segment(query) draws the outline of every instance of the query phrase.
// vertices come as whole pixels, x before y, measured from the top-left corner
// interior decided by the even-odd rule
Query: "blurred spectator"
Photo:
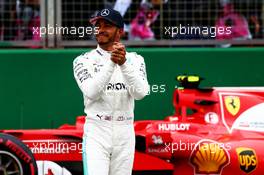
[[[261,23],[257,14],[251,14],[249,18],[249,27],[251,34],[252,32],[253,38],[261,38]]]
[[[251,39],[252,37],[250,32],[249,29],[248,23],[245,17],[242,15],[236,12],[235,12],[233,4],[226,0],[222,1],[220,1],[223,8],[223,15],[222,15],[217,19],[216,23],[216,27],[222,27],[226,28],[227,27],[231,27],[231,34],[227,32],[223,33],[225,34],[219,34],[221,33],[217,32],[216,39],[220,40],[227,39],[234,39],[239,40]]]
[[[122,16],[123,18],[127,10],[130,6],[131,4],[131,0],[116,0],[114,7],[115,10],[119,11]]]
[[[119,11],[124,18],[126,35],[126,39],[139,39],[141,40],[150,39],[215,39],[205,34],[166,35],[164,28],[166,26],[176,27],[183,26],[207,27],[220,26],[232,27],[232,35],[217,35],[216,39],[243,39],[258,38],[263,39],[263,34],[264,30],[263,25],[263,0],[254,0],[250,1],[242,0],[201,0],[197,1],[191,0],[127,0],[100,0],[96,1],[78,0],[62,0],[61,25],[65,27],[86,27],[90,26],[88,20],[96,11],[106,7],[111,7]],[[32,27],[40,27],[40,0],[0,0],[0,40],[40,40],[39,36],[33,34]],[[62,40],[86,40],[94,37],[86,33],[83,37],[73,34],[62,34]]]
[[[252,38],[263,38],[263,31],[262,33],[263,28],[262,19],[263,21],[263,16],[262,16],[264,12],[263,9],[263,5],[264,1],[262,0],[261,0],[242,1],[242,3],[241,0],[233,0],[234,8],[240,11],[247,20],[248,21],[250,33],[252,34]]]
[[[124,18],[125,14],[126,14],[128,9],[130,8],[132,1],[130,0],[116,0],[116,1],[113,8],[118,11],[119,11],[123,18]],[[124,30],[127,34],[129,31],[129,26],[125,21],[124,28]],[[134,1],[133,3],[135,3]]]
[[[154,33],[155,40],[156,39],[162,39],[164,38],[163,34],[164,26],[167,25],[170,20],[175,19],[170,16],[170,14],[171,12],[169,8],[169,2],[171,1],[165,0],[150,0],[147,2],[150,2],[152,6],[152,9],[150,10],[158,12],[158,14],[155,20],[154,19],[151,25],[151,28]],[[146,2],[147,0],[142,0]]]
[[[153,9],[151,4],[147,2],[143,3],[142,3],[135,18],[132,21],[130,25],[130,32],[129,39],[138,40],[153,40],[154,38],[154,33],[151,28],[150,25],[156,20],[159,13],[158,11]]]
[[[16,40],[40,40],[40,39],[39,35],[33,33],[33,27],[40,27],[40,13],[39,6],[40,8],[39,0],[17,0],[17,21],[16,21],[18,28],[16,38]]]
[[[39,0],[1,0],[0,3],[0,33],[2,37],[0,37],[4,40],[20,40],[35,39],[32,33],[33,33],[32,26],[39,27],[40,25]]]
[[[169,0],[132,0],[134,1],[128,0],[116,0],[116,2],[114,6],[114,9],[118,10],[124,18],[125,26],[125,31],[128,35],[129,40],[130,39],[141,39],[139,40],[146,39],[158,39],[162,38],[161,34],[163,29],[163,24],[168,24],[169,19],[168,6],[169,8],[168,1]],[[162,13],[164,19],[160,19],[160,13]]]

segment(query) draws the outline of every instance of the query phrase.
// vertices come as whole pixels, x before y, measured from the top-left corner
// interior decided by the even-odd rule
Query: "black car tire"
[[[1,132],[0,137],[0,174],[9,174],[12,172],[13,175],[36,175],[38,174],[37,165],[32,153],[27,146],[23,143],[17,138],[13,136],[6,134],[2,134]]]

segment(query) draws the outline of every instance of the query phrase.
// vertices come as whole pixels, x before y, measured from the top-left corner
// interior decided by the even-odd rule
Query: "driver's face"
[[[98,34],[96,34],[96,39],[99,45],[103,45],[115,42],[116,40],[120,40],[117,38],[119,38],[118,34],[119,32],[119,28],[115,26],[115,25],[111,23],[106,20],[102,19],[98,19],[95,25],[97,28],[98,26]]]

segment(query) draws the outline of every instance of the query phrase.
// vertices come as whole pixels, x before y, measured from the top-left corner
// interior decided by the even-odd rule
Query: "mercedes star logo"
[[[110,12],[108,9],[103,9],[101,13],[101,16],[108,16]]]

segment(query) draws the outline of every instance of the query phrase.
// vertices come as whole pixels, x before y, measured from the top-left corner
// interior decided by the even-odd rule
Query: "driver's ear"
[[[119,28],[119,33],[121,39],[125,34],[124,29],[123,28]]]
[[[122,37],[123,37],[125,33],[124,34],[124,29],[118,28],[118,30],[116,34],[115,41],[118,42],[119,42]]]

